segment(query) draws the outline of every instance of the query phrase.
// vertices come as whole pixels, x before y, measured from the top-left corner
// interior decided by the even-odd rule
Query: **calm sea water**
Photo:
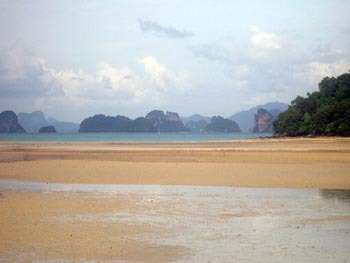
[[[177,141],[204,141],[227,140],[240,140],[267,136],[271,136],[271,133],[164,133],[160,134],[152,133],[75,133],[69,134],[59,133],[53,134],[35,133],[13,133],[1,134],[0,132],[0,141],[72,141],[86,141],[129,142],[154,142]]]

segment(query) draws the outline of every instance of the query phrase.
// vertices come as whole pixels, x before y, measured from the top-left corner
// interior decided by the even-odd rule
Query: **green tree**
[[[300,134],[312,134],[313,130],[312,125],[311,116],[307,111],[304,115],[303,121],[299,129]]]
[[[274,123],[275,133],[280,135],[297,136],[309,134],[322,135],[333,135],[350,136],[350,73],[346,73],[336,77],[325,77],[319,84],[319,91],[308,93],[306,98],[299,96],[294,99],[287,111],[280,114],[278,118]]]

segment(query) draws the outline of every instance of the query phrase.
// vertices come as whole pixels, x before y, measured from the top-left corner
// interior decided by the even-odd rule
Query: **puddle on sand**
[[[350,206],[350,190],[331,189],[321,189],[320,191],[320,195],[325,199],[340,201],[346,203]]]
[[[113,222],[129,224],[153,224],[166,230],[161,233],[151,232],[136,235],[136,239],[156,245],[185,246],[193,252],[176,262],[336,262],[350,262],[350,190],[284,189],[240,188],[226,187],[192,186],[130,185],[118,185],[52,184],[0,180],[0,190],[47,192],[61,192],[67,194],[74,192],[78,192],[100,196],[104,198],[113,198],[117,195],[134,195],[138,197],[134,199],[140,209],[118,211],[107,213],[80,215],[79,214],[49,219],[65,223],[73,221],[93,221],[102,223]]]

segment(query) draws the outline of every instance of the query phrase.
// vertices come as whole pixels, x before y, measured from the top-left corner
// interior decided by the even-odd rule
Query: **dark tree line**
[[[350,73],[346,73],[336,77],[325,77],[319,84],[319,91],[308,93],[306,98],[299,96],[292,101],[287,111],[280,114],[278,118],[274,123],[274,130],[277,135],[295,136],[312,135],[329,135],[350,136]]]
[[[143,117],[140,117],[134,120],[132,120],[127,117],[119,115],[115,117],[111,116],[106,116],[102,114],[97,115],[84,119],[80,125],[79,132],[157,132],[157,130],[154,126],[151,121]]]

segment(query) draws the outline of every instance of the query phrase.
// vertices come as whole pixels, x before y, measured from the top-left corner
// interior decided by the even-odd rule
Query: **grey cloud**
[[[343,66],[342,58],[348,57],[348,51],[337,44],[329,43],[319,44],[306,48],[293,43],[286,43],[278,50],[261,53],[248,45],[248,46],[235,47],[228,49],[219,44],[205,44],[189,47],[194,57],[207,60],[207,61],[221,63],[224,67],[224,69],[231,82],[232,89],[240,91],[248,92],[252,95],[273,93],[284,98],[293,94],[303,94],[305,90],[312,91],[318,87],[316,81],[320,81],[321,77],[316,76],[318,67],[324,67],[328,66],[327,70],[331,71]]]
[[[325,44],[321,43],[323,44],[318,44],[317,46],[310,49],[311,56],[312,60],[315,60],[323,62],[334,62],[344,57],[348,57],[347,51],[333,46],[329,43]]]
[[[156,35],[168,37],[173,38],[185,38],[194,36],[193,32],[184,30],[179,30],[173,27],[168,26],[163,26],[155,22],[147,20],[144,21],[140,19],[138,21],[140,29],[144,32],[148,32],[155,33]]]
[[[259,60],[258,58],[250,56],[250,52],[247,48],[235,49],[230,51],[219,45],[211,44],[204,44],[200,45],[189,47],[195,57],[208,60],[210,62],[217,62],[225,65],[227,76],[233,81],[232,85],[232,89],[239,88],[239,83],[244,83],[244,88],[249,89],[252,93],[257,92],[261,93],[270,92],[282,92],[286,85],[283,81],[287,80],[280,77],[285,75],[286,67],[285,65],[276,64],[275,60]],[[239,68],[243,66],[246,72],[242,72]],[[274,55],[276,58],[276,51]]]
[[[350,34],[350,27],[347,28],[343,30],[343,34],[346,34],[344,35],[349,36]]]
[[[238,77],[234,74],[231,73],[230,77],[234,80],[242,80],[246,81],[246,87],[250,89],[255,92],[261,93],[276,92],[282,92],[293,84],[292,76],[289,76],[291,72],[289,66],[284,64],[274,65],[272,63],[267,65],[253,65],[252,62],[249,66],[249,72],[246,76],[242,77]]]
[[[40,59],[36,57],[33,51],[19,46],[13,46],[12,48],[6,49],[0,51],[0,96],[4,98],[33,97],[48,96],[48,95],[55,96],[63,96],[64,94],[60,86],[56,80]]]

